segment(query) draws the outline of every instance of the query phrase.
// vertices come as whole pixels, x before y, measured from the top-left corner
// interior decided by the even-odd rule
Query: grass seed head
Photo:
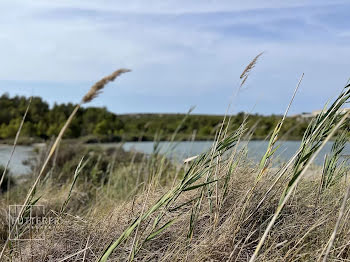
[[[247,66],[244,70],[240,77],[241,80],[242,78],[242,80],[241,87],[247,79],[251,70],[253,69],[257,62],[259,57],[265,52],[262,52],[256,56]]]
[[[107,76],[106,76],[94,84],[90,89],[87,94],[83,97],[82,102],[82,104],[90,102],[100,94],[102,89],[104,88],[106,84],[113,81],[119,76],[124,73],[132,71],[129,69],[120,69],[118,70],[117,70],[111,74]]]

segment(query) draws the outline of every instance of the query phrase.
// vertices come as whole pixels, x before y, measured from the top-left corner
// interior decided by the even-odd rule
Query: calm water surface
[[[172,151],[171,157],[175,158],[180,161],[188,157],[199,154],[206,150],[212,145],[213,141],[195,141],[193,142],[176,142],[171,144],[168,142],[160,142],[161,153]],[[28,173],[30,171],[29,167],[23,165],[23,161],[34,155],[32,146],[17,146],[13,159],[10,165],[10,170],[16,175]],[[275,154],[275,161],[285,162],[285,161],[289,160],[298,149],[300,145],[300,141],[282,141],[280,147]],[[259,161],[265,152],[268,144],[268,141],[250,141],[248,145],[248,157],[255,161]],[[128,151],[133,150],[145,153],[153,153],[154,142],[127,142],[123,144],[123,148]],[[0,145],[0,165],[5,165],[10,155],[12,146],[4,145]],[[315,161],[315,164],[322,165],[325,154],[330,151],[333,142],[328,142]],[[120,146],[120,144],[114,143],[100,144],[104,147],[111,147]],[[348,143],[344,151],[344,155],[350,155],[350,145]]]
[[[212,145],[213,141],[196,141],[192,142],[175,142],[176,146],[173,150],[173,154],[177,159],[182,160],[189,157],[199,154],[206,150]],[[275,154],[275,161],[285,162],[291,158],[299,148],[301,141],[282,141],[279,148]],[[248,144],[248,157],[254,161],[259,161],[266,151],[268,145],[268,141],[250,141]],[[134,150],[146,153],[151,153],[153,150],[154,142],[128,142],[123,145],[125,150]],[[328,142],[316,159],[315,164],[322,165],[325,154],[329,152],[331,149],[333,142]],[[168,151],[168,149],[172,147],[169,142],[160,142],[161,152],[163,153]],[[350,155],[350,145],[348,142],[343,152],[344,155]],[[114,144],[106,144],[103,146],[111,146]],[[246,145],[246,142],[242,142],[242,145]]]
[[[33,151],[34,147],[30,146],[17,146],[9,166],[11,172],[15,175],[25,174],[31,171],[29,167],[24,165],[23,162],[33,156],[34,156],[34,152]],[[1,165],[5,166],[9,159],[12,150],[12,146],[8,145],[0,145],[0,165]]]

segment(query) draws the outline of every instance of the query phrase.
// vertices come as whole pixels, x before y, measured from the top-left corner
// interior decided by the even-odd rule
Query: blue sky
[[[196,105],[195,113],[224,114],[232,93],[236,94],[233,101],[232,112],[245,111],[267,114],[281,114],[286,107],[301,74],[305,73],[301,88],[291,109],[292,114],[320,109],[326,101],[337,95],[350,76],[350,1],[296,0],[272,0],[268,1],[254,0],[237,1],[229,0],[214,1],[204,0],[131,0],[127,1],[87,0],[66,1],[62,0],[36,1],[2,0],[0,4],[0,93],[41,96],[50,103],[59,102],[77,102],[95,81],[121,67],[129,68],[134,71],[122,76],[109,86],[90,106],[105,106],[116,114],[138,112],[186,112],[191,106]],[[265,52],[252,72],[244,88],[238,94],[239,77],[243,69],[261,51]]]

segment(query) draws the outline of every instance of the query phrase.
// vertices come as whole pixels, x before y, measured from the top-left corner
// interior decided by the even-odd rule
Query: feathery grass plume
[[[241,89],[241,88],[247,79],[250,72],[254,67],[258,59],[263,53],[262,51],[261,53],[256,56],[246,67],[240,77],[240,79],[244,78],[236,92],[237,93],[233,92],[226,110],[224,117],[220,126],[220,129],[217,136],[219,138],[216,140],[214,139],[216,142],[220,140],[221,140],[222,136],[225,137],[227,133],[230,123],[232,116],[232,114],[228,115],[230,109],[233,102],[233,100],[239,93]],[[224,131],[223,131],[224,126],[226,126]],[[228,116],[228,120],[226,121],[227,116]]]
[[[262,52],[258,54],[246,67],[242,73],[240,77],[240,78],[242,81],[240,85],[242,87],[243,85],[246,81],[248,77],[250,72],[255,66],[259,58],[264,52]]]
[[[300,180],[306,172],[308,168],[327,142],[343,124],[350,114],[350,111],[341,117],[339,109],[346,103],[347,103],[350,97],[350,85],[347,85],[335,101],[329,108],[328,110],[323,110],[317,117],[312,120],[307,129],[304,136],[294,164],[291,177],[281,197],[277,208],[274,214],[256,248],[249,262],[255,261],[259,252],[276,220],[288,200],[292,194],[293,191]]]
[[[244,84],[248,77],[250,71],[252,70],[256,63],[258,59],[263,53],[263,52],[259,54],[248,64],[248,65],[244,70],[240,77],[240,79],[244,78],[239,87],[236,94],[234,93],[233,93],[225,113],[224,117],[220,126],[220,130],[217,134],[217,140],[215,137],[214,142],[214,143],[218,143],[221,139],[226,137],[232,116],[233,115],[228,115],[230,107],[233,102],[234,97],[239,94],[241,88]],[[212,183],[210,186],[206,187],[208,192],[208,193],[207,197],[211,207],[210,209],[212,210],[212,198],[211,196],[213,192],[211,191]],[[217,210],[221,209],[220,208],[219,205],[218,186],[217,181],[215,184],[216,194],[216,198]],[[220,165],[218,164],[214,173],[214,176],[217,177],[218,170]],[[207,178],[208,182],[211,178],[212,177],[208,174]],[[247,115],[244,120],[243,122],[244,124],[249,115]],[[202,197],[201,197],[198,202],[200,207],[200,202],[202,201]],[[220,159],[217,159],[217,162],[220,162]],[[232,155],[231,160],[234,159]],[[226,122],[227,115],[228,119]],[[225,129],[223,129],[224,127],[225,125]],[[241,135],[243,134],[242,132]]]
[[[90,102],[100,94],[102,89],[104,88],[106,84],[113,81],[119,76],[124,73],[132,71],[129,69],[120,69],[118,70],[117,70],[111,74],[103,78],[97,82],[91,87],[89,91],[83,98],[81,104],[87,103]]]
[[[90,102],[98,95],[108,82],[115,80],[116,77],[123,73],[131,71],[127,69],[121,69],[116,71],[110,75],[103,78],[99,81],[94,84],[89,91],[83,98],[80,104],[77,105],[65,123],[51,148],[49,153],[35,181],[33,185],[30,189],[14,223],[17,224],[20,219],[30,203],[31,202],[36,190],[36,188],[49,162],[53,155],[65,132],[82,104]],[[0,260],[4,253],[9,242],[9,238],[7,238],[0,254]],[[9,232],[9,236],[12,235],[13,231],[15,227]]]
[[[220,129],[217,135],[217,139],[213,141],[217,143],[221,138],[221,137],[225,138],[229,128],[232,116],[233,115],[229,115],[228,119],[226,124],[226,118],[234,98],[234,94],[233,94],[221,124]],[[237,95],[246,81],[250,72],[254,67],[258,59],[263,53],[263,52],[255,57],[246,67],[240,77],[240,79],[244,78],[243,79],[237,91]],[[228,166],[232,167],[227,170],[229,170],[226,177],[226,186],[230,179],[230,175],[233,170],[234,165],[232,166],[234,160],[233,160],[236,154],[237,150],[235,150],[231,156]],[[250,114],[247,114],[244,118],[242,125],[236,131],[240,133],[240,137],[238,143],[240,142],[241,138],[245,131],[245,124]],[[217,211],[218,212],[221,207],[222,203],[219,203],[218,188],[218,182],[215,183],[216,194],[215,199],[216,197]],[[212,206],[212,198],[211,185],[207,187],[208,194],[207,197],[211,208]],[[216,179],[220,165],[218,164],[215,171],[214,175],[215,179]],[[222,196],[222,202],[224,199],[227,191],[227,187],[225,187],[224,192]],[[207,178],[207,181],[211,179],[210,174]],[[224,124],[226,126],[224,132],[223,130]],[[199,202],[201,202],[202,198],[199,198]],[[215,216],[219,215],[217,213],[216,212]]]

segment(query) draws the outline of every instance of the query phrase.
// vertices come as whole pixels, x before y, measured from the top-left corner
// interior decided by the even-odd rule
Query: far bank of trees
[[[185,116],[184,114],[134,114],[118,115],[110,112],[105,108],[81,108],[66,133],[65,138],[83,138],[89,141],[120,141],[153,140],[156,134],[163,140],[169,139],[181,122]],[[53,136],[56,136],[72,111],[75,105],[70,103],[66,104],[55,104],[50,108],[47,102],[43,101],[40,97],[33,97],[31,105],[20,136],[25,137],[39,138],[45,140]],[[23,115],[30,99],[22,96],[16,96],[11,98],[7,93],[0,97],[0,139],[10,139],[15,137]],[[224,116],[212,115],[190,115],[182,126],[179,132],[178,139],[183,140],[191,139],[192,136],[199,140],[209,140],[214,138],[217,129]],[[277,115],[267,116],[263,116],[255,114],[249,116],[247,123],[247,129],[254,130],[252,139],[263,139],[271,133],[281,117]],[[285,120],[281,133],[285,134],[285,139],[300,139],[307,126],[308,121],[304,119],[290,117]],[[245,117],[243,113],[239,113],[231,118],[231,129],[239,128]]]

